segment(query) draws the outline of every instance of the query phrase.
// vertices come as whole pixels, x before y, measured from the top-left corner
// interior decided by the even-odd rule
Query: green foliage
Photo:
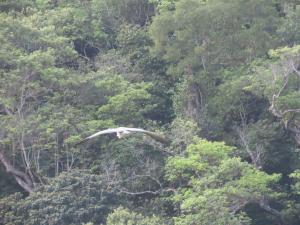
[[[299,20],[299,14],[300,16],[299,10],[300,10],[298,1],[290,1],[292,2],[286,1],[287,2],[284,6],[284,10],[285,16],[282,24],[279,28],[279,30],[278,30],[280,35],[286,43],[291,44],[299,44],[299,24],[295,22]]]
[[[6,224],[12,224],[16,225],[21,224],[60,224],[81,224],[90,221],[96,224],[103,223],[111,207],[118,202],[115,195],[107,191],[105,184],[100,176],[93,175],[86,172],[78,171],[74,171],[70,173],[63,173],[51,181],[49,185],[46,185],[40,188],[28,197],[26,199],[22,199],[20,195],[10,196],[1,200],[1,211],[0,209],[2,219],[1,223]]]
[[[284,47],[269,51],[270,60],[260,61],[256,62],[252,67],[255,72],[249,75],[249,79],[252,83],[246,88],[256,95],[265,95],[269,101],[270,108],[270,112],[284,123],[286,128],[292,130],[297,136],[298,130],[293,128],[298,126],[299,114],[298,109],[300,105],[299,96],[299,72],[297,67],[299,55],[299,46],[297,45],[291,47]],[[296,137],[296,141],[299,142]]]
[[[210,69],[219,67],[223,65],[237,65],[248,61],[255,56],[264,54],[274,43],[274,39],[272,36],[276,30],[277,18],[275,7],[272,2],[262,5],[263,2],[255,0],[246,2],[237,0],[235,1],[175,1],[175,10],[162,10],[160,15],[156,16],[151,26],[151,31],[155,44],[155,50],[163,54],[166,59],[174,63],[174,70],[170,70],[170,74],[175,74],[182,73],[187,66],[192,66],[195,71],[201,69],[210,71]],[[169,4],[171,1],[163,1]]]
[[[300,182],[299,184],[300,176],[300,171],[298,170],[294,171],[294,172],[290,174],[290,178],[292,178],[295,182],[293,186],[293,190],[298,196],[300,193]]]
[[[4,0],[0,2],[0,12],[12,12],[10,11],[17,12],[26,12],[26,9],[31,7],[35,4],[31,1],[23,0]]]
[[[61,135],[70,136],[73,129],[73,135],[75,130],[71,123],[77,123],[84,118],[80,111],[74,107],[75,100],[70,100],[81,84],[79,74],[64,64],[70,60],[75,60],[76,54],[67,39],[56,34],[53,27],[43,27],[43,29],[36,29],[38,22],[36,16],[17,18],[10,16],[1,15],[1,26],[5,27],[1,32],[1,36],[5,47],[1,53],[1,70],[0,85],[2,90],[0,98],[1,106],[6,113],[1,115],[1,129],[4,136],[2,141],[6,149],[13,149],[11,153],[17,160],[21,158],[22,154],[28,154],[27,150],[32,152],[32,157],[37,157],[40,153],[61,145],[61,140],[57,140],[57,136]],[[30,167],[47,171],[49,165],[44,165],[44,168],[40,168],[40,162],[37,161],[30,166],[27,162],[26,167]],[[30,146],[30,149],[23,149]],[[20,163],[20,168],[24,167]],[[23,153],[20,152],[22,147]]]
[[[117,38],[119,52],[122,54],[122,57],[127,57],[135,75],[132,79],[136,80],[141,79],[145,81],[150,81],[153,85],[148,89],[152,96],[151,102],[153,106],[151,110],[145,114],[146,117],[159,122],[170,122],[173,116],[171,96],[173,95],[171,90],[174,84],[166,75],[165,71],[166,69],[166,64],[160,57],[150,54],[150,49],[153,44],[148,32],[144,27],[129,24],[125,24],[120,27]]]
[[[207,224],[249,224],[250,220],[243,210],[246,205],[250,203],[255,203],[259,204],[260,199],[267,198],[274,198],[278,197],[278,193],[271,189],[272,185],[278,182],[280,178],[279,174],[268,175],[264,172],[258,170],[246,162],[242,162],[240,158],[230,156],[234,148],[225,145],[224,143],[214,142],[209,142],[205,140],[198,140],[187,148],[187,156],[176,156],[169,159],[166,166],[167,177],[171,182],[177,180],[177,184],[181,183],[179,190],[171,199],[180,204],[181,214],[175,218],[175,224],[192,224],[196,223]]]
[[[289,223],[294,224],[292,223],[296,224],[300,222],[298,214],[300,209],[299,198],[299,193],[300,187],[299,178],[300,178],[299,174],[299,170],[295,170],[294,172],[289,175],[289,179],[290,178],[292,183],[290,193],[290,199],[284,199],[284,201],[285,207],[283,211],[286,219]]]
[[[185,151],[186,147],[193,142],[193,138],[199,133],[200,129],[198,128],[196,123],[192,121],[183,119],[179,117],[175,118],[169,128],[170,132],[171,142],[170,147],[169,147],[171,152],[172,151],[180,154]]]
[[[192,176],[201,176],[202,173],[209,169],[211,165],[218,164],[220,160],[227,156],[228,152],[230,152],[234,149],[231,147],[225,146],[225,144],[216,142],[214,143],[203,140],[199,140],[194,144],[189,145],[186,151],[188,157],[177,156],[169,158],[166,165],[167,175],[168,180],[175,180],[178,178],[189,178]]]
[[[20,162],[18,167],[36,171],[42,177],[47,177],[65,170],[69,170],[72,166],[85,166],[90,155],[85,155],[73,146],[80,138],[79,133],[84,136],[99,129],[120,125],[138,126],[144,122],[144,115],[156,107],[155,101],[150,102],[151,96],[148,90],[152,87],[151,83],[138,81],[134,83],[129,82],[121,72],[110,68],[110,64],[105,64],[97,71],[90,72],[89,65],[84,65],[70,42],[75,36],[60,29],[74,29],[60,20],[61,16],[65,15],[65,11],[72,10],[69,6],[48,10],[45,15],[40,12],[27,17],[21,17],[16,18],[2,14],[1,26],[4,28],[1,33],[4,47],[0,55],[1,71],[0,83],[2,90],[0,98],[2,108],[7,114],[1,114],[2,132],[4,136],[2,142],[8,150],[8,156]],[[20,159],[25,156],[31,152],[28,162],[23,165]],[[128,73],[132,73],[128,64],[124,66]],[[58,13],[56,17],[46,14],[48,13]],[[47,20],[48,16],[52,19]]]
[[[107,91],[115,91],[115,95],[110,97],[105,105],[101,106],[98,110],[99,115],[106,115],[106,118],[115,120],[116,124],[131,124],[140,123],[143,119],[143,113],[147,113],[147,110],[151,110],[150,104],[147,108],[147,102],[151,96],[147,90],[151,86],[143,83],[131,84],[120,76],[115,77],[111,77],[106,80],[102,80],[96,83],[96,85],[99,89],[104,90],[107,88]],[[123,114],[126,110],[126,115]],[[113,85],[117,83],[117,86]]]
[[[107,222],[106,224],[109,225],[156,225],[163,224],[160,219],[154,216],[152,217],[144,217],[143,215],[133,212],[131,212],[127,209],[121,207],[116,209],[112,212],[112,213],[108,215]]]
[[[299,152],[296,146],[300,143],[299,90],[299,0],[229,0],[110,0],[10,1],[2,0],[0,4],[0,150],[1,156],[0,181],[0,224],[189,224],[226,225],[299,224]],[[76,146],[76,142],[96,131],[114,126],[135,126],[163,133],[171,140],[168,146],[157,143],[146,135],[135,134],[119,141],[114,135],[105,135],[84,145]],[[18,193],[11,195],[22,188],[25,181],[34,186],[33,192],[25,195]]]

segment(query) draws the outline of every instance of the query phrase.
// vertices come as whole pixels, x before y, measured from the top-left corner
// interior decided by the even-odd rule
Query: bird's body
[[[117,132],[117,136],[119,139],[124,137],[130,134],[130,132],[126,131],[119,131],[121,132]]]
[[[153,132],[147,131],[143,129],[137,128],[119,127],[117,128],[111,128],[97,132],[87,137],[78,143],[76,144],[80,144],[91,139],[103,134],[116,133],[116,134],[118,138],[122,138],[134,132],[144,133],[145,134],[149,136],[155,140],[160,142],[163,143],[168,143],[169,141],[164,137],[160,135]]]

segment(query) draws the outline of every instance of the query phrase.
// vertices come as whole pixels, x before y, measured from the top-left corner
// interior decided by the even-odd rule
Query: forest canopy
[[[300,225],[300,25],[300,1],[295,0],[52,0],[0,0],[0,225],[34,225],[38,224],[61,225],[159,225]],[[79,141],[98,131],[116,127],[141,128],[164,136],[169,142],[160,143],[141,133],[132,134],[120,139],[113,134],[106,134],[79,145]]]

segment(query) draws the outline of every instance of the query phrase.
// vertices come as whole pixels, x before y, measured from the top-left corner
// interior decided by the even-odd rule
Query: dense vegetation
[[[0,224],[11,225],[63,224],[154,225],[299,225],[300,221],[300,6],[300,0],[68,0],[1,0],[0,8]],[[120,140],[113,135],[105,135],[82,145],[75,145],[78,141],[98,130],[117,126],[139,127],[162,133],[170,140],[170,144],[161,144],[139,133]]]

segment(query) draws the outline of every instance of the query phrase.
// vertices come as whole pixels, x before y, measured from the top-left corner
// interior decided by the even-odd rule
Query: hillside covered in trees
[[[208,225],[300,225],[300,0],[0,0],[0,225]],[[162,144],[139,132],[120,139],[114,134],[103,135],[77,146],[80,140],[100,130],[120,126],[142,128],[166,137],[170,142]]]

